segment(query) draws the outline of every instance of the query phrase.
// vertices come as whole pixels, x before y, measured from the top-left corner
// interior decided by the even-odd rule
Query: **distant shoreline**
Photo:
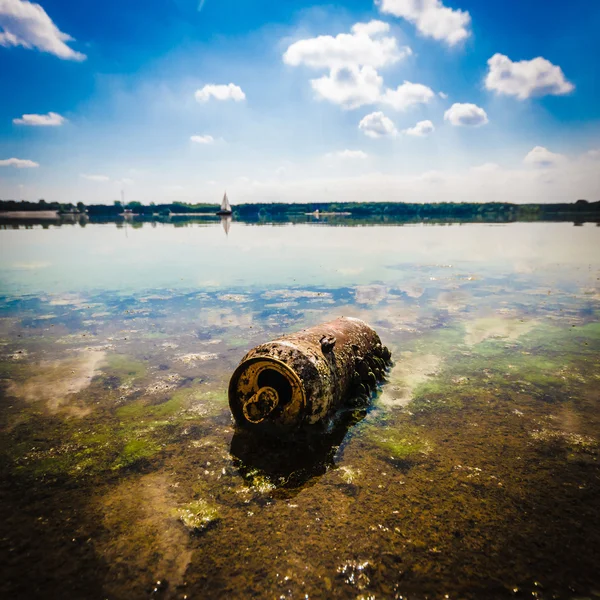
[[[232,217],[235,221],[253,224],[316,223],[339,225],[414,223],[499,223],[545,221],[572,221],[576,223],[592,222],[600,223],[600,201],[591,202],[582,199],[571,203],[535,204],[491,203],[453,203],[449,202],[431,203],[368,202],[354,203],[347,202],[273,203],[254,203],[234,205]],[[144,222],[169,222],[182,224],[196,220],[205,222],[219,219],[217,204],[194,204],[176,203],[153,205],[144,205],[138,202],[120,203],[109,205],[62,204],[58,203],[0,200],[0,221],[8,226],[12,224],[41,222],[72,223],[130,223],[133,227]]]
[[[49,211],[41,210],[39,211],[0,211],[0,218],[4,218],[25,219],[29,218],[34,219],[54,219],[59,218],[58,211]]]

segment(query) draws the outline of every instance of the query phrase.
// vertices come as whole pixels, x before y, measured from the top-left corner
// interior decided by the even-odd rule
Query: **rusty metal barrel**
[[[279,338],[253,348],[243,358],[231,377],[229,388],[229,404],[236,423],[243,428],[268,433],[286,432],[324,422],[350,397],[367,396],[383,378],[391,360],[390,351],[384,346],[375,330],[362,320],[346,317],[341,318]]]

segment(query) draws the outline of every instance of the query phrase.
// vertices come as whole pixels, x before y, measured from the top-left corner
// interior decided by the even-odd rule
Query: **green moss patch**
[[[387,430],[384,435],[376,440],[377,444],[389,458],[406,463],[413,463],[422,459],[432,452],[433,448],[432,444],[417,427],[405,426],[397,430]]]
[[[118,377],[122,383],[130,383],[135,380],[143,378],[147,373],[147,364],[127,356],[118,354],[112,354],[107,357],[106,365],[103,369],[104,373],[109,376]]]

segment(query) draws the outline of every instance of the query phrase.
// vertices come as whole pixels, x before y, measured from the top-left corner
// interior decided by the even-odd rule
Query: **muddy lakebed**
[[[136,227],[118,224],[0,230],[0,595],[4,598],[434,598],[599,598],[600,591],[600,227],[562,223],[388,227],[248,226],[234,222],[227,236],[220,225]],[[301,453],[281,443],[254,444],[234,429],[227,401],[228,378],[246,351],[263,341],[344,315],[362,318],[372,325],[393,354],[394,365],[368,405],[351,405]]]

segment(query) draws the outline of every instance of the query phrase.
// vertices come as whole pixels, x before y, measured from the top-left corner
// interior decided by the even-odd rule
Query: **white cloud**
[[[420,137],[424,137],[432,133],[435,129],[433,123],[429,120],[425,120],[417,123],[414,127],[403,130],[403,133],[407,135]]]
[[[83,61],[87,57],[83,54],[75,51],[65,43],[74,41],[71,36],[60,31],[40,5],[23,0],[0,0],[0,47],[20,46],[30,49],[37,49],[43,52],[49,53],[66,60]]]
[[[412,23],[422,35],[443,41],[452,46],[466,39],[470,34],[468,28],[471,22],[471,17],[467,11],[450,9],[442,4],[441,0],[375,0],[381,12],[403,18]]]
[[[585,153],[584,158],[586,158],[590,160],[596,160],[600,159],[600,150],[598,149],[591,149]]]
[[[0,160],[0,167],[9,166],[20,168],[34,168],[39,167],[39,164],[33,161],[26,159],[11,158],[7,159]]]
[[[566,79],[560,67],[553,64],[542,57],[516,62],[511,61],[507,56],[497,53],[488,60],[489,71],[485,80],[485,85],[488,90],[493,90],[501,94],[512,95],[520,99],[526,99],[533,96],[556,95],[563,95],[573,91],[575,86]]]
[[[311,80],[311,84],[317,96],[348,109],[356,108],[366,104],[373,104],[379,99],[383,80],[372,66],[358,67],[354,65],[332,69],[329,75],[317,79]]]
[[[40,126],[59,126],[66,122],[65,118],[59,114],[50,111],[49,113],[44,115],[36,114],[23,114],[21,118],[17,118],[13,119],[13,123],[21,125]]]
[[[398,48],[396,38],[380,35],[389,32],[389,24],[374,20],[368,23],[358,23],[353,26],[350,34],[344,33],[334,37],[327,35],[297,41],[289,46],[283,56],[283,61],[287,64],[293,66],[305,65],[314,68],[325,68],[329,69],[353,66],[362,66],[366,65],[377,68],[388,66],[394,64],[412,53],[409,47]]]
[[[441,91],[438,94],[440,98],[444,99],[448,99],[448,94]]]
[[[132,185],[136,182],[133,179],[129,178],[124,178],[119,180],[115,181],[116,184],[124,186],[128,185]],[[104,181],[102,178],[100,181]],[[109,178],[105,179],[108,180],[108,179]]]
[[[555,167],[564,163],[567,159],[564,155],[552,152],[544,147],[536,146],[526,155],[523,161],[526,165],[543,168]]]
[[[489,162],[470,168],[471,172],[478,174],[484,174],[486,173],[491,174],[496,173],[502,168],[498,163]]]
[[[390,106],[396,110],[404,110],[416,104],[424,104],[430,101],[434,96],[434,92],[427,86],[420,84],[416,84],[406,81],[402,85],[398,86],[396,90],[388,89],[385,92],[380,98],[381,102]]]
[[[364,159],[368,158],[368,154],[360,150],[354,150],[344,149],[346,150],[326,154],[324,158],[331,159]]]
[[[212,97],[220,101],[233,100],[237,102],[242,101],[247,97],[240,87],[232,83],[225,85],[208,84],[195,92],[195,97],[198,102],[207,102]]]
[[[206,134],[208,135],[195,135],[190,137],[190,140],[195,143],[208,145],[209,144],[213,144],[215,140],[214,140],[213,136]]]
[[[284,63],[294,66],[303,65],[318,69],[329,69],[329,74],[310,81],[317,96],[348,109],[353,109],[364,105],[380,103],[389,105],[398,110],[404,110],[413,104],[426,103],[436,94],[425,85],[405,82],[395,90],[388,89],[383,92],[383,79],[376,70],[391,65],[413,53],[409,47],[399,48],[395,38],[383,35],[389,32],[390,25],[381,21],[374,20],[367,23],[356,23],[349,34],[345,33],[334,36],[322,36],[298,41],[289,46],[283,56]]]
[[[364,117],[359,124],[359,129],[362,130],[365,135],[372,138],[379,138],[388,136],[392,137],[397,135],[397,130],[393,122],[381,112],[374,112]]]
[[[109,176],[104,175],[90,174],[80,174],[81,177],[90,181],[99,182],[106,182],[110,180]]]
[[[455,103],[444,113],[444,119],[448,121],[455,126],[480,126],[488,123],[488,118],[486,112],[482,108],[470,103]]]

